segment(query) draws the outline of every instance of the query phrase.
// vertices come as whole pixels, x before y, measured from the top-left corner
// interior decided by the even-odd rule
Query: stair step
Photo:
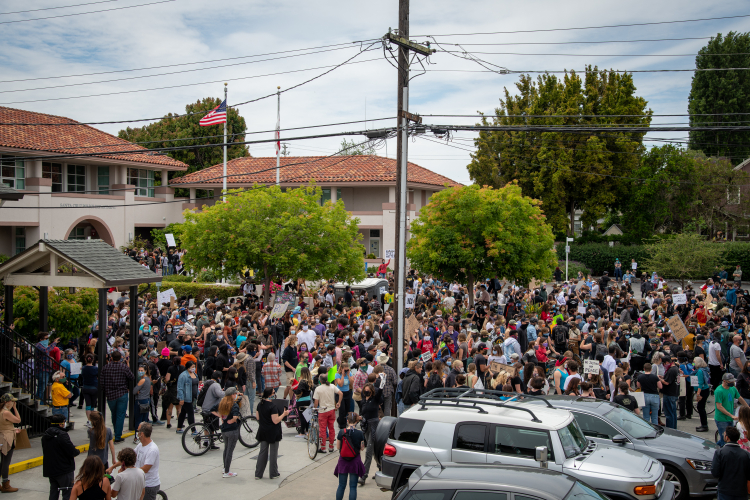
[[[13,387],[12,386],[12,382],[6,382],[2,381],[1,383],[0,381],[0,389],[9,388]]]
[[[21,392],[15,397],[20,401],[30,400],[31,396],[30,394]]]
[[[12,394],[18,394],[21,392],[21,388],[19,387],[11,387],[10,391],[8,391]]]

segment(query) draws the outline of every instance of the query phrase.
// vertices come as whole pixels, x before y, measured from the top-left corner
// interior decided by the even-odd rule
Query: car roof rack
[[[437,388],[423,394],[417,404],[421,405],[420,412],[430,407],[447,407],[475,409],[482,413],[488,413],[479,405],[486,405],[522,411],[531,414],[533,422],[542,422],[531,409],[507,404],[513,402],[518,402],[520,397],[544,401],[550,409],[555,407],[543,397],[522,395],[514,392],[509,392],[483,389],[449,388]],[[505,401],[500,400],[500,396],[510,396],[511,398]],[[484,401],[469,401],[469,399],[480,399]]]

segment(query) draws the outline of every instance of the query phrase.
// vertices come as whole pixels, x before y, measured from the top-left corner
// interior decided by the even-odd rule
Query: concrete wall
[[[352,188],[346,189],[342,192],[345,202],[345,206],[347,210],[355,212],[362,211],[382,211],[382,204],[388,201],[388,187],[364,187],[362,188]],[[351,191],[351,197],[347,201],[346,191]]]

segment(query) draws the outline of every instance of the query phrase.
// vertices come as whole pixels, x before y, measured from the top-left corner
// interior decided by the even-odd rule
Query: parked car
[[[531,467],[477,464],[441,463],[433,461],[421,466],[410,476],[409,481],[393,494],[395,500],[419,500],[427,498],[431,500],[608,500],[605,496],[586,484],[562,473],[545,469]]]
[[[651,424],[624,408],[608,401],[566,396],[547,396],[544,398],[557,408],[563,408],[572,412],[579,426],[587,438],[603,445],[615,445],[622,448],[641,452],[661,462],[666,468],[666,480],[674,483],[676,500],[686,500],[690,497],[716,496],[718,480],[711,475],[711,465],[714,453],[717,448],[715,443],[685,432]]]
[[[542,463],[550,470],[568,474],[612,498],[627,500],[672,500],[675,485],[665,480],[665,468],[660,462],[640,452],[620,447],[606,446],[586,438],[570,411],[559,408],[542,399],[537,403],[530,403],[535,398],[526,396],[523,401],[501,401],[496,390],[435,389],[422,396],[419,403],[397,418],[387,417],[381,420],[376,433],[375,453],[382,470],[376,473],[376,484],[383,489],[396,490],[408,481],[410,475],[423,464],[433,461],[481,464],[496,464],[542,468]],[[547,461],[537,461],[537,447],[549,454]]]

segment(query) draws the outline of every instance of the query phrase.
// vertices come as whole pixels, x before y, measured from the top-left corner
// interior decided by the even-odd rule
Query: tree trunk
[[[267,264],[264,264],[263,269],[264,276],[263,277],[264,290],[263,291],[263,301],[264,305],[268,306],[270,302],[270,277],[268,273]]]
[[[474,308],[474,277],[472,272],[468,272],[467,275],[467,281],[469,297],[469,302],[470,308]]]
[[[569,236],[571,237],[575,237],[575,202],[571,200],[570,207],[570,223]]]

